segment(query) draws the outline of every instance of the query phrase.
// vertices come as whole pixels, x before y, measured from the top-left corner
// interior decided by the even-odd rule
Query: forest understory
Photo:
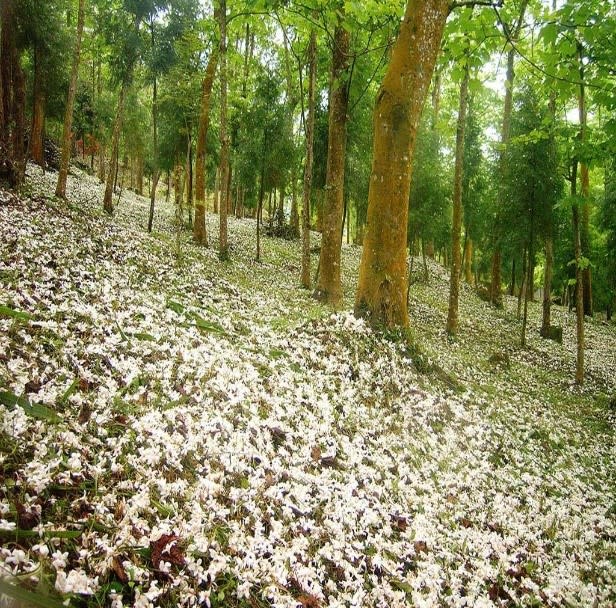
[[[470,286],[461,287],[459,333],[454,341],[445,332],[450,271],[429,260],[429,283],[423,283],[420,259],[409,296],[410,332],[377,332],[351,314],[361,248],[342,245],[345,308],[335,315],[299,287],[300,242],[263,237],[261,264],[254,261],[255,221],[229,218],[230,262],[220,262],[216,251],[217,217],[207,214],[212,249],[195,247],[187,230],[177,233],[172,206],[159,200],[153,235],[145,233],[149,201],[125,190],[112,218],[102,213],[103,185],[76,168],[68,183],[68,203],[53,197],[56,176],[30,164],[22,196],[0,190],[0,581],[3,606],[228,606],[232,607],[405,606],[552,606],[609,607],[616,603],[616,327],[593,319],[586,324],[586,382],[575,386],[575,315],[555,306],[554,321],[563,326],[563,345],[540,338],[541,304],[530,303],[526,348],[520,347],[516,299],[507,297],[500,312],[479,299]]]

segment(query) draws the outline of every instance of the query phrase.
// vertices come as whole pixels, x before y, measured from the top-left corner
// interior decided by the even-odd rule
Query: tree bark
[[[152,103],[153,144],[153,148],[154,164],[153,170],[152,185],[150,193],[150,204],[148,218],[148,225],[147,227],[148,233],[152,233],[156,198],[156,192],[160,176],[158,145],[158,86],[156,73],[155,71],[153,80]],[[152,17],[150,23],[151,47],[153,53],[155,50],[155,34],[154,21]],[[167,201],[169,194],[167,190]]]
[[[503,186],[507,169],[506,147],[509,143],[511,119],[513,104],[513,89],[515,73],[514,69],[515,57],[515,48],[510,48],[507,58],[506,89],[503,110],[503,117],[501,133],[501,141],[502,149],[499,159],[499,172],[501,183],[498,193],[497,206],[497,218],[494,230],[495,241],[492,259],[492,269],[490,291],[490,301],[496,308],[502,308],[501,275],[502,256],[500,239],[501,240],[500,212],[505,206],[505,191]],[[517,38],[523,22],[528,0],[522,0],[519,16],[511,33],[505,25],[505,33],[511,41]]]
[[[39,44],[34,44],[34,63],[33,102],[32,121],[30,135],[30,154],[33,162],[44,168],[45,166],[44,141],[45,107],[45,93],[43,81],[44,78],[43,73],[42,53]]]
[[[472,265],[473,261],[473,242],[471,238],[467,236],[465,241],[464,256],[464,270],[465,282],[470,285],[472,285],[473,281]]]
[[[448,316],[446,326],[446,330],[449,335],[456,335],[458,328],[458,308],[461,261],[461,249],[460,245],[462,217],[462,183],[464,164],[464,141],[470,72],[467,63],[460,87],[459,108],[457,123],[453,201],[452,236],[452,263],[450,277],[450,286]]]
[[[574,246],[576,267],[576,287],[575,291],[576,303],[576,340],[577,344],[576,355],[576,367],[575,380],[577,385],[582,385],[584,381],[584,310],[582,266],[581,262],[582,256],[581,238],[580,231],[580,218],[579,205],[577,201],[577,167],[578,161],[574,158],[571,179],[571,193],[573,202],[572,211],[572,215]]]
[[[418,124],[438,53],[449,6],[445,0],[408,0],[398,36],[392,50],[391,58],[377,98],[374,113],[374,136],[372,168],[368,201],[367,224],[355,303],[355,315],[368,318],[372,324],[388,326],[408,326],[408,312],[405,300],[408,280],[406,250],[411,166]]]
[[[55,196],[62,198],[66,198],[66,186],[70,160],[72,143],[71,133],[72,129],[73,111],[76,92],[82,40],[85,17],[85,0],[79,0],[77,27],[71,72],[64,121],[61,158],[60,168],[57,182]]]
[[[107,173],[106,185],[103,202],[104,211],[109,214],[113,214],[113,203],[112,198],[118,165],[119,149],[119,143],[125,102],[128,86],[128,78],[124,78],[120,90],[117,109],[115,118],[112,136],[112,150]]]
[[[316,30],[312,29],[308,50],[309,79],[308,86],[308,94],[307,115],[304,120],[306,133],[305,146],[305,160],[303,186],[302,217],[302,249],[301,286],[307,289],[311,288],[310,247],[310,207],[313,165],[313,154],[315,111],[316,54]]]
[[[209,128],[211,97],[216,70],[218,63],[218,49],[214,49],[210,55],[202,83],[202,89],[196,151],[196,159],[195,172],[196,176],[195,209],[193,229],[193,239],[197,244],[208,246],[207,234],[205,222],[205,169],[207,133]]]
[[[542,316],[542,323],[540,335],[545,338],[550,337],[551,317],[551,298],[554,256],[553,255],[553,240],[550,227],[548,233],[545,238],[544,244],[545,254],[545,267],[543,289]]]
[[[585,162],[580,162],[580,194],[583,200],[581,210],[580,235],[582,251],[583,256],[589,257],[590,251],[589,219],[590,211],[590,189],[588,164]],[[586,100],[584,80],[585,74],[583,61],[584,51],[582,45],[578,43],[579,68],[580,80],[578,102],[578,109],[580,128],[580,141],[583,146],[587,138],[587,121]],[[592,288],[592,277],[590,265],[586,265],[582,270],[582,274],[584,303],[584,314],[592,317],[593,313]]]
[[[227,223],[229,176],[229,136],[227,132],[227,60],[226,51],[227,47],[226,24],[226,0],[219,0],[219,23],[220,39],[219,43],[220,65],[220,87],[221,91],[220,110],[220,138],[221,142],[220,163],[220,193],[219,216],[219,256],[221,260],[228,260],[229,254]]]
[[[340,23],[335,29],[332,68],[330,84],[328,146],[326,192],[323,210],[323,231],[319,264],[320,270],[318,281],[312,297],[337,307],[342,301],[341,264],[341,234],[343,218],[344,194],[344,181],[348,112],[348,72],[350,35]]]

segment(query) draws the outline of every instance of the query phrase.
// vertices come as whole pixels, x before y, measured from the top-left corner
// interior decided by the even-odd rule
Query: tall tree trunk
[[[45,107],[45,98],[42,52],[39,44],[34,44],[34,71],[33,94],[33,103],[32,120],[30,136],[30,150],[32,161],[44,168],[45,164],[44,141]]]
[[[524,301],[523,318],[521,334],[521,346],[526,346],[526,333],[528,313],[528,301],[534,299],[534,245],[534,208],[533,206],[530,222],[528,253],[528,257],[525,280],[526,287],[524,296]]]
[[[191,131],[189,130],[187,138],[186,170],[186,201],[189,218],[192,218],[193,198],[193,185],[194,181],[193,166],[193,159],[192,142]]]
[[[66,186],[70,160],[72,143],[71,136],[74,104],[78,75],[82,39],[85,17],[85,0],[79,0],[77,27],[71,72],[64,121],[61,158],[59,174],[55,193],[57,197],[65,198],[66,194]]]
[[[124,78],[120,90],[117,109],[113,127],[112,140],[112,150],[107,175],[103,204],[104,210],[109,214],[113,214],[113,204],[112,197],[117,174],[119,151],[119,143],[125,102],[128,86],[128,78]]]
[[[580,161],[580,194],[583,200],[581,211],[580,234],[582,251],[582,255],[588,258],[590,253],[589,217],[590,213],[590,189],[588,164]],[[580,79],[578,102],[578,109],[580,128],[580,141],[583,146],[587,139],[587,121],[586,100],[584,80],[585,76],[584,63],[584,50],[582,45],[578,42],[579,69]],[[593,313],[592,288],[592,279],[591,268],[588,263],[582,270],[584,305],[584,314],[592,317]]]
[[[418,124],[438,53],[449,6],[447,0],[408,0],[398,36],[393,47],[389,64],[377,98],[374,113],[374,135],[372,167],[368,198],[367,227],[361,261],[358,286],[355,303],[355,315],[368,318],[373,323],[388,326],[408,326],[408,312],[406,304],[407,282],[407,256],[406,252],[410,174]]]
[[[265,174],[265,157],[263,152],[261,158],[261,168],[259,186],[259,190],[257,207],[256,218],[256,261],[260,263],[261,257],[261,220],[263,207]],[[264,152],[267,146],[267,130],[264,134],[263,144]]]
[[[465,241],[464,256],[464,270],[465,282],[470,285],[472,285],[473,281],[472,265],[473,261],[473,241],[468,235]]]
[[[583,287],[582,262],[582,254],[580,228],[580,214],[579,205],[576,199],[577,189],[577,167],[578,161],[574,158],[571,177],[571,193],[573,202],[572,209],[572,215],[574,246],[576,266],[576,288],[575,292],[576,302],[576,338],[577,344],[575,380],[578,385],[582,385],[584,381],[584,310]]]
[[[226,53],[227,45],[226,27],[227,23],[226,8],[226,0],[219,0],[220,62],[220,87],[221,91],[220,108],[220,138],[221,142],[220,163],[220,174],[219,235],[219,256],[221,260],[227,260],[229,256],[227,225],[228,201],[229,173],[229,136],[227,132],[227,57]]]
[[[323,210],[323,231],[319,264],[320,270],[318,281],[313,296],[319,300],[337,307],[342,301],[341,266],[341,235],[343,216],[345,162],[348,112],[348,91],[349,77],[348,73],[350,36],[347,30],[340,23],[336,28],[334,36],[332,69],[330,81],[328,147],[326,185],[326,193]]]
[[[206,144],[210,113],[212,89],[219,57],[218,49],[213,49],[210,55],[202,83],[202,88],[196,152],[196,161],[195,170],[196,176],[195,207],[193,230],[193,238],[196,243],[207,246],[208,244],[205,220],[206,209],[205,194],[205,172]]]
[[[545,257],[545,265],[543,289],[542,316],[542,323],[540,335],[545,338],[550,337],[551,319],[551,297],[552,289],[553,267],[554,260],[553,251],[553,241],[551,227],[551,221],[544,241]]]
[[[160,177],[159,157],[158,146],[158,98],[157,91],[158,91],[156,74],[154,72],[152,98],[152,113],[153,135],[153,169],[152,186],[150,192],[150,204],[148,218],[148,224],[147,228],[149,234],[152,232],[154,216],[157,188]],[[151,47],[153,53],[155,49],[155,34],[154,21],[152,17],[150,21]],[[169,197],[169,192],[167,189],[167,201]]]
[[[515,50],[512,46],[509,50],[507,58],[507,67],[501,136],[501,144],[502,148],[499,159],[499,174],[501,185],[498,192],[496,225],[494,227],[494,248],[492,258],[492,267],[490,291],[490,299],[492,304],[498,308],[502,307],[501,274],[502,255],[501,250],[501,211],[505,206],[505,191],[503,186],[507,169],[507,157],[506,150],[510,137],[510,129],[513,100]],[[511,30],[505,25],[505,33],[511,42],[517,39],[523,22],[528,0],[522,0],[518,18],[514,26]]]
[[[7,181],[10,187],[17,187],[21,184],[22,176],[21,164],[23,163],[23,125],[19,124],[20,117],[25,115],[22,107],[20,111],[17,106],[25,101],[25,92],[20,93],[20,86],[23,86],[23,75],[20,62],[20,55],[17,49],[15,40],[16,28],[14,10],[14,3],[9,0],[3,0],[0,5],[0,18],[2,34],[0,41],[0,79],[2,83],[2,122],[0,126],[0,179]]]
[[[309,71],[308,94],[307,114],[304,118],[305,130],[305,144],[306,154],[304,170],[302,212],[302,249],[301,282],[302,287],[309,289],[311,285],[310,250],[310,207],[312,180],[313,160],[314,125],[315,121],[315,92],[316,70],[316,30],[312,29],[308,50],[308,61]]]
[[[468,63],[466,63],[463,79],[460,86],[458,119],[457,120],[453,202],[452,235],[451,241],[452,245],[452,263],[450,277],[450,283],[449,304],[446,330],[449,335],[456,335],[458,328],[458,307],[461,260],[461,250],[462,198],[464,159],[464,142],[468,95],[468,87],[470,75]]]

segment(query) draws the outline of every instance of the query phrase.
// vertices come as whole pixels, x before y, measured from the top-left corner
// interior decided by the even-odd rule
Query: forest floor
[[[515,299],[506,297],[504,310],[495,312],[466,285],[461,292],[459,337],[450,341],[445,332],[449,273],[431,261],[429,283],[414,282],[410,294],[411,332],[375,333],[350,313],[361,249],[343,245],[346,310],[333,314],[298,287],[300,243],[264,238],[262,263],[254,262],[254,221],[230,219],[231,262],[219,262],[216,253],[217,218],[208,216],[212,249],[193,247],[187,232],[176,238],[171,207],[160,202],[152,236],[144,231],[149,201],[125,191],[113,217],[102,214],[102,185],[79,171],[69,181],[69,204],[53,198],[56,177],[29,166],[26,189],[20,198],[0,190],[0,592],[21,599],[21,606],[227,606],[231,607],[406,606],[616,606],[616,326],[587,322],[586,384],[574,386],[575,342],[573,315],[556,307],[553,317],[563,328],[563,345],[539,339],[540,306],[531,302],[527,347],[520,347]]]

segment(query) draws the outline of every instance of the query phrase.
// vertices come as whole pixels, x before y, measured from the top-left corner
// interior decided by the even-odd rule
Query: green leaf
[[[32,315],[23,311],[19,311],[12,308],[4,305],[0,305],[0,317],[4,317],[13,318],[25,321],[30,321],[33,317]]]
[[[148,333],[144,333],[138,332],[136,333],[132,333],[131,336],[140,340],[146,341],[150,341],[155,342],[156,338],[150,334]]]
[[[48,539],[55,538],[73,540],[78,538],[82,535],[82,531],[74,530],[60,530],[56,531],[52,530],[42,532],[42,534],[35,530],[11,529],[0,529],[0,538],[9,539],[19,539],[38,538],[42,537]]]
[[[0,593],[20,602],[25,606],[33,606],[45,608],[65,608],[65,604],[58,600],[43,594],[30,591],[9,583],[6,580],[0,579]]]
[[[4,405],[10,410],[14,409],[17,406],[21,407],[26,415],[30,417],[55,423],[59,422],[61,419],[54,411],[44,405],[35,403],[31,404],[29,400],[23,396],[19,397],[10,391],[0,391],[0,404]]]
[[[224,334],[226,333],[225,329],[218,323],[212,322],[206,320],[196,313],[191,313],[195,321],[195,325],[201,330],[209,332]]]
[[[166,303],[166,307],[172,310],[178,314],[182,314],[184,312],[185,308],[182,304],[171,300],[170,300]]]

